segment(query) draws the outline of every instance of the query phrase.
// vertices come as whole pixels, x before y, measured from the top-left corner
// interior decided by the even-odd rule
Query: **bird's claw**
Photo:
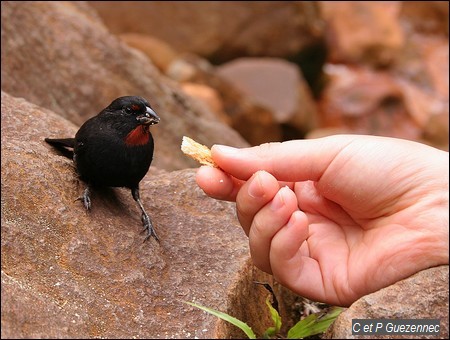
[[[149,217],[146,213],[143,213],[142,216],[142,222],[144,227],[141,232],[141,233],[147,231],[147,234],[144,240],[144,242],[148,240],[149,238],[153,236],[156,240],[156,241],[160,242],[158,237],[153,226],[151,221]]]
[[[90,191],[89,188],[86,188],[83,193],[83,195],[77,198],[76,201],[80,200],[84,203],[83,204],[87,211],[90,211],[91,207]]]

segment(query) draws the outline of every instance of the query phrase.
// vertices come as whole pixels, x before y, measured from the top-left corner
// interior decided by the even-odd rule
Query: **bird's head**
[[[160,117],[156,113],[151,107],[147,100],[141,97],[137,96],[125,96],[115,99],[106,109],[107,111],[112,112],[118,113],[124,117],[128,117],[136,120],[138,124],[147,125],[152,125],[156,124],[160,121]]]
[[[104,111],[109,115],[120,117],[120,120],[115,120],[117,124],[116,128],[123,131],[125,134],[125,142],[129,145],[139,145],[146,144],[149,139],[149,126],[159,123],[160,118],[151,107],[147,100],[138,96],[126,96],[115,99]]]

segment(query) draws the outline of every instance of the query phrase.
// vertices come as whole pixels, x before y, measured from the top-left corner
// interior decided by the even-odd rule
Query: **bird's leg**
[[[135,201],[138,203],[139,207],[142,212],[142,216],[141,218],[144,228],[141,232],[147,231],[147,235],[145,239],[144,238],[144,242],[152,236],[159,242],[159,239],[156,233],[150,218],[146,212],[144,208],[140,199],[139,188],[137,187],[138,188],[133,188],[131,189],[132,195]]]
[[[91,207],[90,191],[90,187],[88,186],[87,186],[84,191],[82,196],[77,198],[76,200],[80,200],[83,201],[83,204],[87,211],[90,211]]]

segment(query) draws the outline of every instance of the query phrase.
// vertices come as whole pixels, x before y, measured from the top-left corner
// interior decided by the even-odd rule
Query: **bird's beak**
[[[159,123],[160,119],[160,118],[156,113],[156,112],[149,107],[146,107],[146,113],[143,115],[139,116],[136,118],[139,122],[140,124],[149,125],[153,125]]]

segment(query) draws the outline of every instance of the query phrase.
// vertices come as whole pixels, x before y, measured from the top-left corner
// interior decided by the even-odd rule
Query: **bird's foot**
[[[140,199],[139,191],[139,187],[136,187],[131,189],[132,195],[135,201],[137,202],[142,213],[142,217],[141,218],[144,228],[141,232],[142,232],[146,231],[147,233],[146,238],[145,236],[144,242],[148,240],[149,238],[153,236],[156,240],[156,241],[160,242],[158,237],[156,233],[150,218],[146,212],[144,208]]]
[[[150,218],[145,212],[143,213],[142,214],[142,221],[144,228],[141,232],[147,232],[147,234],[144,240],[144,242],[148,240],[149,238],[153,236],[156,240],[156,241],[160,242],[160,241],[156,233]]]
[[[75,200],[80,200],[84,203],[83,204],[87,211],[90,211],[91,207],[90,190],[88,186],[84,191],[82,196],[79,197]]]

